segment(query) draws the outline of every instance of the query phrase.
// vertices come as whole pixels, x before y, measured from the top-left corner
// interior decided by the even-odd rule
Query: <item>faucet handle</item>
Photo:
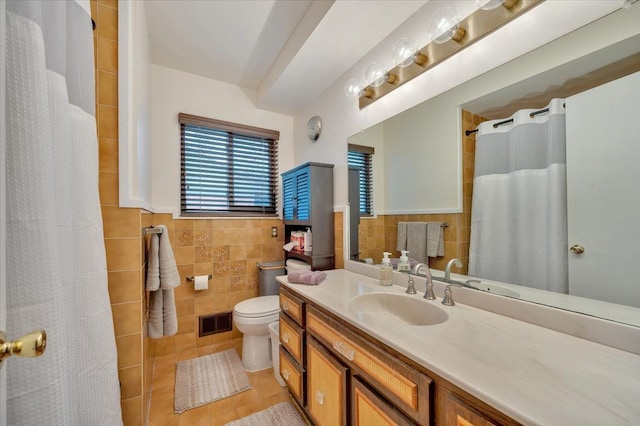
[[[434,300],[437,298],[436,297],[433,290],[433,285],[431,281],[428,281],[426,285],[426,291],[423,297],[428,300]]]
[[[455,306],[456,302],[453,301],[453,294],[451,291],[451,284],[449,284],[444,290],[444,296],[442,299],[442,304],[444,305],[451,306]]]
[[[402,270],[401,273],[403,273],[407,274],[408,278],[408,286],[406,292],[408,294],[416,294],[417,292],[415,288],[415,282],[412,275],[410,271]]]

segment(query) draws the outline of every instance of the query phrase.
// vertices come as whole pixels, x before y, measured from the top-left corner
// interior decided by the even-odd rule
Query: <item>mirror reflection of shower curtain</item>
[[[468,275],[563,293],[568,291],[567,211],[566,204],[566,153],[565,114],[562,99],[553,99],[549,105],[549,112],[530,116],[536,110],[530,109],[517,111],[512,117],[514,122],[493,127],[504,120],[492,120],[480,124],[476,138],[475,170],[473,191],[470,251]]]

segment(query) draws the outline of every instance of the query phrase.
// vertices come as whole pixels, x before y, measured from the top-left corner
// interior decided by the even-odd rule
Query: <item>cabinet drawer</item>
[[[372,391],[361,381],[356,376],[352,380],[352,391],[351,395],[352,401],[352,426],[367,426],[371,425],[390,426],[412,426],[416,424],[408,419],[401,413],[384,400],[379,397]]]
[[[308,370],[307,387],[308,411],[315,423],[320,426],[347,425],[347,385],[348,369],[327,351],[323,347],[320,343],[310,338],[307,345],[307,360]]]
[[[290,390],[301,406],[305,406],[305,393],[304,372],[285,350],[281,346],[279,355],[280,365],[280,373],[287,384]]]
[[[299,365],[303,366],[304,364],[303,350],[304,346],[304,330],[298,326],[284,315],[281,315],[279,322],[279,339],[281,343],[298,363]]]
[[[426,376],[413,369],[350,331],[343,325],[310,306],[306,313],[307,330],[321,341],[334,350],[337,355],[351,366],[356,374],[360,375],[396,406],[421,424],[430,423],[430,386],[432,381]]]
[[[445,403],[445,410],[446,424],[456,426],[495,426],[497,425],[484,416],[484,414],[462,401],[452,394],[448,394]]]
[[[282,312],[286,314],[296,322],[300,327],[304,327],[304,302],[285,290],[281,288],[279,297],[280,307]]]

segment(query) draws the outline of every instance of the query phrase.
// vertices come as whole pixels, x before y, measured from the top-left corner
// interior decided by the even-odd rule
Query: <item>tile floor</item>
[[[273,370],[269,369],[254,373],[248,373],[252,389],[242,392],[238,394],[185,412],[180,415],[174,413],[174,391],[176,360],[175,356],[156,358],[155,362],[151,388],[151,402],[148,426],[217,426],[249,415],[267,408],[277,403],[289,400],[287,388],[279,385],[273,375]]]

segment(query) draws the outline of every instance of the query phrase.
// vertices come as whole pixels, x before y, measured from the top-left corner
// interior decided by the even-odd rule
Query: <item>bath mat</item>
[[[306,426],[307,424],[303,419],[301,415],[290,402],[282,402],[261,411],[228,423],[224,426],[279,426],[283,425],[290,426]]]
[[[208,355],[189,360],[178,362],[176,368],[175,394],[174,409],[175,413],[180,414],[187,410],[201,406],[236,394],[251,388],[250,382],[237,353],[233,348],[222,352]]]

